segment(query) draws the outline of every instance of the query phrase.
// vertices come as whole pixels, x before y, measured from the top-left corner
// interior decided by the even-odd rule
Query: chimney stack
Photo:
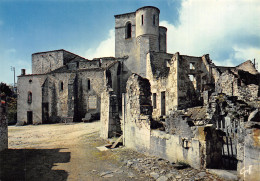
[[[26,69],[21,69],[21,75],[26,75]]]

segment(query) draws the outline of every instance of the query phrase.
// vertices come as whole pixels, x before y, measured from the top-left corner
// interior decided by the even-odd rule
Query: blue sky
[[[72,0],[0,0],[0,65],[1,69],[0,82],[13,83],[13,73],[9,67],[14,66],[16,69],[16,75],[20,74],[20,68],[27,68],[27,73],[31,73],[31,54],[37,52],[60,49],[65,49],[84,57],[89,58],[114,55],[114,15],[130,12],[133,12],[140,7],[145,6],[157,6],[160,10],[160,20],[162,25],[168,27],[168,52],[171,53],[179,52],[183,54],[198,56],[209,53],[211,58],[218,65],[224,65],[231,66],[236,65],[246,60],[255,58],[260,63],[260,0]]]

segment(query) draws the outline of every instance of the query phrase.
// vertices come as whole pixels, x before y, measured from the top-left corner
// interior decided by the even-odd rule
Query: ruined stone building
[[[93,117],[99,117],[100,109],[100,98],[101,92],[108,87],[117,90],[118,81],[117,76],[120,72],[119,65],[120,58],[105,58],[95,59],[91,61],[69,52],[65,50],[57,50],[53,51],[32,54],[32,74],[27,75],[23,69],[21,74],[18,78],[18,124],[35,124],[46,123],[65,122],[80,121],[85,118],[90,119]]]
[[[259,127],[260,76],[253,63],[249,60],[235,67],[224,67],[215,65],[208,54],[198,57],[182,55],[178,52],[173,54],[167,52],[167,28],[159,26],[159,18],[160,10],[155,7],[147,6],[138,9],[134,12],[119,15],[115,15],[115,57],[98,58],[91,60],[86,59],[65,50],[59,50],[32,54],[32,74],[27,75],[24,69],[18,79],[18,123],[23,124],[33,124],[59,122],[83,121],[100,117],[101,123],[101,137],[107,138],[123,134],[123,141],[125,146],[176,162],[184,162],[196,168],[227,168],[237,169],[239,178],[253,179],[258,177],[260,144]],[[239,172],[243,169],[248,170],[249,166],[253,174]]]

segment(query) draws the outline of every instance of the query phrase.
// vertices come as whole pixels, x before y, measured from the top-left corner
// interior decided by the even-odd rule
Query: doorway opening
[[[33,124],[33,112],[31,111],[27,111],[27,124]]]

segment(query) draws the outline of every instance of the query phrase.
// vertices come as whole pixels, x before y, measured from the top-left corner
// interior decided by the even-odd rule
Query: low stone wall
[[[8,130],[7,121],[5,116],[5,112],[4,108],[1,104],[0,102],[0,151],[1,151],[8,148]]]
[[[203,165],[201,158],[203,157],[202,150],[203,145],[201,145],[199,140],[195,139],[191,140],[187,140],[183,138],[182,138],[178,135],[174,135],[166,134],[165,132],[157,130],[152,130],[151,134],[150,147],[150,154],[166,159],[172,162],[179,162],[188,164],[194,168],[200,169]]]
[[[221,142],[218,142],[211,137],[216,136],[215,129],[208,127],[203,126],[194,128],[195,132],[194,138],[190,139],[183,137],[180,135],[172,135],[160,130],[150,130],[150,121],[148,116],[145,117],[141,117],[138,121],[138,126],[130,123],[126,120],[125,124],[124,133],[125,146],[136,150],[137,151],[160,157],[176,163],[177,162],[185,163],[193,167],[198,169],[203,168],[214,168],[219,167],[218,163],[221,158]]]

